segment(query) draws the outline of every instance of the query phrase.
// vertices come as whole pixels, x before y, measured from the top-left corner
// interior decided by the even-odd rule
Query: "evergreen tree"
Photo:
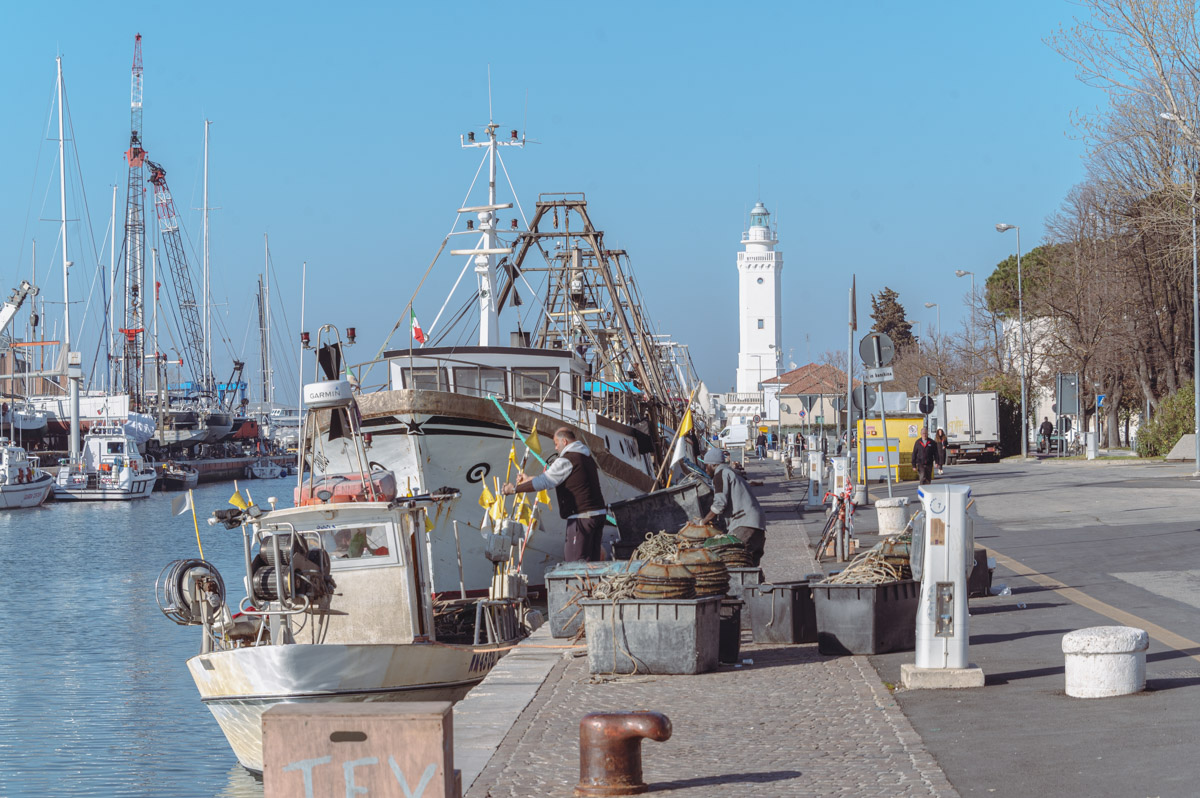
[[[874,321],[872,331],[885,334],[891,339],[897,350],[916,346],[916,340],[912,333],[912,325],[906,318],[905,310],[898,300],[898,293],[885,286],[879,294],[871,296],[872,310],[871,317]]]

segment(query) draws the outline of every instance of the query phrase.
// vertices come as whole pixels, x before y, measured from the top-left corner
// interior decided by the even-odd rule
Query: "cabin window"
[[[523,401],[555,403],[559,402],[559,390],[557,383],[559,372],[553,369],[519,368],[513,368],[513,398],[518,401]]]
[[[580,405],[583,392],[583,377],[579,374],[571,374],[571,409],[577,409]]]
[[[447,378],[446,369],[434,367],[417,367],[410,369],[404,369],[403,373],[406,388],[418,390],[434,390],[449,391],[449,383]]]
[[[454,368],[454,377],[457,393],[466,395],[486,397],[493,395],[501,399],[507,399],[505,373],[504,369],[479,367],[471,368]]]
[[[388,524],[359,524],[321,530],[322,544],[329,554],[333,569],[368,562],[377,563],[398,561],[396,555],[392,550],[392,542]]]
[[[106,443],[107,449],[106,453],[112,455],[124,454],[124,444],[120,441],[111,441]]]

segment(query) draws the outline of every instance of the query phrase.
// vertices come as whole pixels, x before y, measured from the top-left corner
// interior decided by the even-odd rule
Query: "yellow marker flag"
[[[497,499],[495,497],[488,488],[484,482],[482,485],[482,492],[478,502],[480,506],[486,509],[490,509]]]
[[[244,511],[248,508],[248,504],[242,496],[239,490],[235,492],[228,501],[228,503]]]
[[[527,503],[522,502],[518,507],[516,511],[516,519],[522,523],[528,525],[532,518],[532,507]]]
[[[693,425],[691,408],[689,407],[684,416],[680,424],[677,435],[681,437],[691,432],[693,428]]]
[[[514,465],[518,465],[517,457],[515,449],[515,442],[510,448],[510,453],[508,457],[510,463]]]
[[[425,529],[427,533],[434,531],[435,526],[434,522],[429,518],[428,513],[425,516]]]
[[[531,429],[531,431],[526,441],[528,449],[539,456],[541,455],[541,447],[537,432],[537,422],[536,419]]]
[[[551,501],[547,491],[543,490],[536,493],[536,501],[544,504],[548,506],[551,504]]]
[[[691,409],[690,406],[680,424],[670,462],[672,468],[678,463],[685,459],[688,453],[688,448],[686,438],[687,434],[691,432],[693,428]]]

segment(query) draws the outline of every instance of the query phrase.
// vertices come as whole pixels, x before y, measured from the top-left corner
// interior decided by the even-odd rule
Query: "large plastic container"
[[[724,599],[721,604],[721,609],[719,629],[719,647],[718,658],[721,663],[736,664],[740,658],[741,633],[742,629],[742,618],[744,614],[744,601],[737,599]]]
[[[816,642],[818,632],[812,593],[808,580],[782,583],[771,583],[747,586],[744,597],[749,611],[752,634],[755,643],[795,644]]]
[[[813,595],[818,633],[817,638],[819,651],[824,654],[876,654],[915,649],[916,616],[919,597],[919,584],[912,579],[878,585],[862,584],[835,584],[819,583],[810,585]]]
[[[712,502],[712,490],[697,480],[629,499],[615,502],[608,506],[616,522],[621,537],[614,545],[614,553],[617,559],[629,559],[648,534],[664,531],[675,533],[691,520],[703,517],[708,513]]]
[[[682,675],[704,673],[716,669],[719,657],[719,628],[722,596],[713,596],[700,599],[678,600],[587,600],[580,602],[584,606],[587,635],[590,673]]]
[[[975,548],[973,553],[974,557],[974,566],[968,577],[968,598],[989,596],[992,582],[993,571],[989,564],[989,559],[986,548]]]
[[[545,579],[551,635],[556,638],[570,638],[575,636],[583,623],[584,614],[579,601],[590,597],[590,591],[601,578],[610,575],[637,572],[643,561],[626,561],[612,562],[573,562],[561,564],[546,572]]]
[[[763,576],[761,568],[757,567],[750,567],[746,568],[728,568],[729,580],[728,597],[733,598],[743,598],[747,586],[757,585],[762,582]]]

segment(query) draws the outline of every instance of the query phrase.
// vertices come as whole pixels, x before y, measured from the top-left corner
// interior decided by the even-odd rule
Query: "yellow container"
[[[901,415],[893,417],[889,415],[886,420],[888,449],[885,462],[884,440],[882,423],[878,417],[857,421],[858,465],[855,479],[859,484],[866,480],[885,480],[887,468],[890,464],[893,481],[917,480],[917,474],[911,463],[912,450],[924,423],[924,416]]]

